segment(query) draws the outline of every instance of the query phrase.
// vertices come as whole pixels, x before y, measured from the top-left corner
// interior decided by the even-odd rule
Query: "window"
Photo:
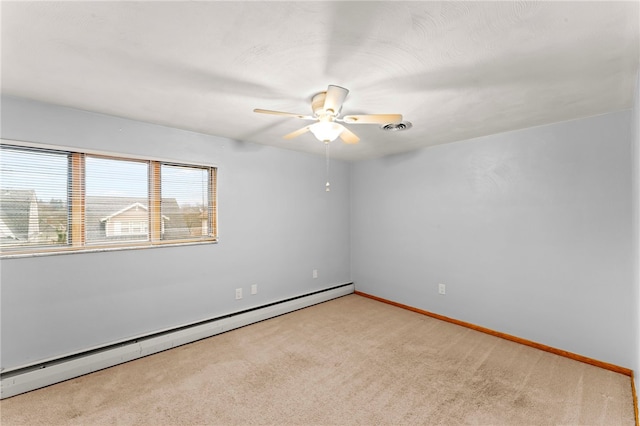
[[[87,244],[97,244],[120,243],[128,241],[149,241],[148,235],[133,232],[133,222],[148,221],[149,217],[148,201],[149,197],[149,162],[109,158],[85,155],[85,231]]]
[[[162,164],[161,169],[161,211],[164,224],[164,230],[161,235],[162,240],[168,240],[196,238],[202,238],[207,236],[211,227],[210,220],[209,202],[211,191],[209,174],[206,168],[185,167],[176,165]]]
[[[0,145],[0,246],[3,251],[35,248],[49,246],[64,246],[68,244],[68,232],[69,228],[68,205],[69,191],[68,181],[70,158],[70,153],[31,149],[9,149]]]
[[[207,166],[179,164],[167,162],[116,157],[0,144],[0,254],[76,250],[85,250],[108,247],[139,247],[167,244],[216,241],[216,168]]]

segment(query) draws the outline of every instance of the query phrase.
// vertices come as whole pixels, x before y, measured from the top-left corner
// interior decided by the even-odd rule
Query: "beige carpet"
[[[323,424],[522,425],[634,425],[634,415],[629,377],[447,323],[356,295],[351,295],[72,380],[1,401],[1,425],[121,424],[158,425],[200,424],[291,424],[300,425]]]

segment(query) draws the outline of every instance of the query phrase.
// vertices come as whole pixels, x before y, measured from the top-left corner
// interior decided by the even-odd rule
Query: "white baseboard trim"
[[[355,289],[354,283],[341,286],[238,313],[157,336],[141,339],[99,351],[92,351],[88,354],[74,356],[67,359],[52,361],[20,370],[3,373],[0,379],[0,399],[6,398],[47,386],[169,349],[284,314],[353,293]]]

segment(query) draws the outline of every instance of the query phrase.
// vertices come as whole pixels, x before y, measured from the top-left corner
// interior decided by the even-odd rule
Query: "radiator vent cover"
[[[412,127],[412,123],[408,121],[402,121],[404,122],[396,123],[391,123],[381,126],[381,129],[385,131],[392,131],[392,132],[408,130]]]

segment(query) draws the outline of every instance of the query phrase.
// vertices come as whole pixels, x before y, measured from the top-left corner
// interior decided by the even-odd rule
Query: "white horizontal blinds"
[[[86,239],[86,244],[113,244],[145,241],[149,241],[149,161],[128,160],[86,155],[85,160],[85,204],[84,227]]]
[[[120,247],[201,241],[215,241],[217,236],[216,169],[208,166],[186,165],[54,150],[0,144],[0,254],[73,250],[116,245]]]
[[[167,164],[162,164],[160,172],[161,180],[161,240],[187,240],[208,239],[212,232],[212,222],[210,178],[210,168]]]
[[[68,205],[69,161],[70,156],[68,152],[44,150],[0,145],[0,251],[5,252],[68,245],[69,215]]]

